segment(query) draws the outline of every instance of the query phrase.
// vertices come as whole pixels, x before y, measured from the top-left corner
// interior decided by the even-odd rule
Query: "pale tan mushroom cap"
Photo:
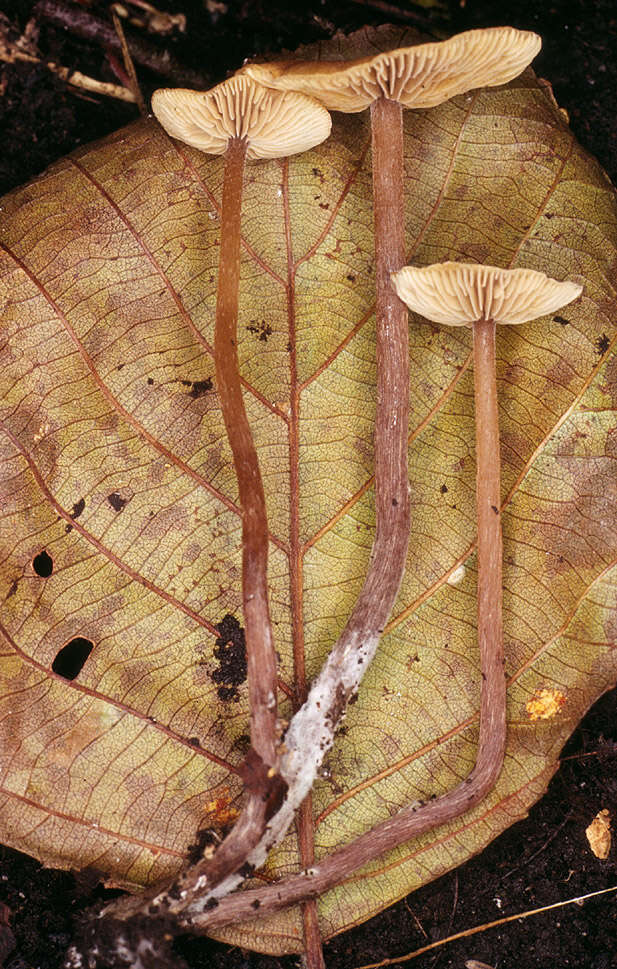
[[[583,287],[571,281],[559,282],[538,271],[520,268],[508,269],[466,263],[446,262],[424,268],[406,267],[390,275],[399,298],[413,311],[434,322],[456,326],[469,325],[480,320],[493,320],[501,324],[520,324],[553,312],[580,296]]]
[[[154,92],[152,99],[152,108],[157,119],[171,136],[205,152],[213,154],[224,154],[231,138],[248,139],[247,158],[279,158],[302,152],[319,144],[330,135],[331,119],[326,109],[310,97],[294,92],[279,92],[264,87],[245,76],[234,76],[206,92],[183,89],[161,89]]]
[[[474,88],[500,85],[514,78],[527,66],[540,50],[541,38],[535,33],[507,27],[465,31],[445,41],[404,48],[353,61],[319,62],[287,61],[245,66],[240,73],[279,90],[295,90],[314,97],[330,110],[337,110],[351,113],[363,110],[380,97],[396,101],[408,108],[429,108]]]

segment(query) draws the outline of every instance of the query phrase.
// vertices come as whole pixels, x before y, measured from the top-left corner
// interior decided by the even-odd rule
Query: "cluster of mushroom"
[[[291,61],[248,66],[209,92],[159,90],[153,97],[153,112],[170,135],[206,152],[225,155],[215,339],[216,381],[238,478],[243,520],[243,599],[247,646],[252,747],[265,768],[264,778],[282,778],[282,788],[255,824],[243,860],[252,869],[264,861],[265,852],[284,834],[295,809],[310,788],[345,707],[373,655],[399,588],[405,565],[410,525],[407,463],[409,387],[408,308],[434,322],[473,328],[476,428],[478,547],[478,632],[482,671],[480,734],[476,766],[466,782],[420,809],[406,808],[311,870],[275,887],[269,907],[267,888],[258,894],[262,912],[315,895],[379,853],[460,813],[479,801],[495,784],[503,763],[506,735],[501,609],[502,559],[499,439],[495,363],[495,324],[518,324],[552,312],[581,295],[580,285],[557,281],[531,269],[508,269],[452,262],[421,268],[405,267],[402,108],[428,108],[476,87],[501,85],[517,76],[537,54],[541,41],[535,33],[508,28],[469,31],[444,42],[423,44],[348,62]],[[267,519],[258,459],[242,401],[236,337],[238,301],[242,185],[245,159],[283,157],[314,147],[330,135],[329,110],[355,112],[371,108],[376,273],[377,395],[375,446],[376,534],[366,580],[346,627],[300,710],[294,714],[282,751],[277,739],[276,666],[267,595]],[[244,893],[236,915],[213,903],[238,884],[205,868],[207,879],[193,883],[191,924],[215,925],[249,911],[253,895]],[[201,902],[195,902],[200,884],[208,889]]]

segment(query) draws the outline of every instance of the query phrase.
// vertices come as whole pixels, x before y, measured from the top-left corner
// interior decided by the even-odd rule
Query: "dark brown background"
[[[337,29],[352,30],[365,24],[402,23],[442,36],[473,27],[507,24],[540,32],[545,44],[533,67],[551,82],[559,104],[567,110],[576,136],[617,182],[617,6],[614,0],[547,0],[498,0],[425,0],[425,6],[377,0],[312,0],[229,0],[219,12],[209,12],[207,0],[158,0],[160,8],[187,14],[187,34],[152,42],[174,54],[183,69],[199,72],[205,85],[218,82],[246,58],[330,36]],[[459,930],[617,884],[617,849],[602,863],[588,851],[583,831],[599,809],[607,807],[617,819],[617,691],[611,692],[594,706],[564,750],[562,767],[528,819],[513,826],[481,855],[324,948],[328,969],[353,969],[361,964],[400,955]],[[0,153],[0,194],[27,180],[63,154],[134,119],[137,109],[109,99],[87,99],[64,86],[43,65],[0,65],[0,123],[4,129]],[[617,893],[489,930],[403,964],[418,968],[462,969],[467,959],[479,960],[496,969],[617,969]],[[0,893],[18,943],[3,964],[9,969],[60,969],[63,951],[70,940],[72,915],[93,901],[92,887],[66,873],[44,871],[32,859],[0,848]],[[0,0],[0,8],[19,34],[33,15],[39,28],[38,47],[42,57],[105,80],[116,81],[103,45],[96,39],[79,39],[73,27],[52,26],[36,11],[33,0]],[[192,969],[291,969],[299,964],[297,956],[276,959],[222,946],[207,940],[181,939],[176,946]],[[140,66],[137,73],[145,94],[167,80]],[[104,22],[107,6],[100,0],[81,4]],[[0,956],[2,960],[2,911],[0,907]]]

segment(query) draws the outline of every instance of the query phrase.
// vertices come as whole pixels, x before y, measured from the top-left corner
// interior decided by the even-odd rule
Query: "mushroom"
[[[559,282],[531,269],[507,269],[463,263],[447,262],[423,268],[405,267],[391,276],[399,296],[411,310],[434,322],[454,326],[472,326],[473,337],[476,444],[476,482],[478,578],[477,587],[478,637],[483,680],[478,757],[474,775],[486,766],[496,777],[500,770],[505,748],[505,684],[503,672],[502,615],[502,547],[499,428],[496,380],[495,339],[496,324],[521,324],[555,311],[580,296],[583,287],[571,281]]]
[[[390,273],[404,263],[403,151],[402,105],[430,106],[479,84],[501,84],[518,74],[540,48],[538,35],[506,28],[483,31],[471,31],[443,43],[423,45],[348,63],[289,62],[246,66],[235,78],[250,77],[275,89],[292,90],[313,96],[328,108],[358,111],[371,105],[376,262],[377,396],[375,440],[375,481],[376,531],[365,581],[347,623],[310,690],[304,705],[294,714],[284,739],[286,750],[281,762],[281,773],[288,787],[285,799],[270,821],[261,842],[246,856],[250,866],[261,867],[270,848],[280,840],[290,824],[295,810],[312,787],[317,770],[334,739],[335,731],[374,654],[398,592],[405,567],[410,527],[409,490],[407,465],[409,393],[408,311],[391,286]],[[214,898],[206,893],[184,908],[192,919],[212,912],[208,907]],[[216,902],[236,885],[230,879],[216,887]]]
[[[206,153],[225,155],[220,228],[221,233],[214,347],[215,372],[221,408],[233,456],[242,511],[242,540],[243,556],[242,579],[249,690],[252,747],[268,768],[277,765],[277,668],[267,596],[268,529],[264,491],[255,447],[243,402],[237,350],[237,327],[240,266],[242,193],[245,159],[286,157],[313,147],[327,138],[331,127],[330,115],[320,104],[302,94],[269,90],[248,77],[233,77],[206,92],[177,89],[155,90],[151,103],[156,118],[170,135]]]
[[[499,438],[495,365],[495,324],[519,324],[555,311],[580,296],[583,287],[573,282],[559,282],[530,269],[508,269],[448,262],[424,268],[405,267],[391,276],[399,297],[414,311],[437,323],[472,326],[474,349],[478,532],[478,635],[482,675],[478,748],[474,769],[455,788],[423,804],[410,804],[298,875],[292,875],[276,883],[222,899],[218,908],[197,915],[193,926],[208,931],[249,916],[258,904],[262,918],[285,907],[316,897],[350,876],[355,870],[401,844],[455,818],[479,803],[494,788],[503,764],[506,736],[506,693],[502,639],[501,594],[502,550],[500,504]]]
[[[304,94],[268,90],[248,77],[234,77],[205,92],[177,89],[156,90],[151,103],[156,117],[169,135],[205,152],[225,156],[220,227],[221,234],[214,345],[215,374],[222,413],[233,456],[242,513],[242,589],[248,672],[252,748],[239,771],[249,796],[233,828],[212,856],[206,853],[196,863],[183,870],[170,887],[155,886],[138,897],[128,897],[112,902],[101,913],[101,918],[129,919],[138,913],[152,917],[164,917],[230,878],[236,883],[246,876],[243,866],[249,853],[262,838],[269,819],[285,794],[286,784],[279,772],[279,748],[277,732],[277,668],[269,609],[267,580],[268,528],[264,491],[255,447],[243,402],[237,347],[237,328],[241,238],[241,207],[245,159],[285,157],[312,148],[327,138],[332,125],[327,110]]]
[[[240,72],[276,89],[298,91],[313,96],[330,110],[358,112],[371,107],[376,293],[377,400],[375,446],[376,537],[372,554],[372,563],[386,557],[390,567],[375,593],[375,610],[386,612],[380,627],[385,624],[399,588],[406,561],[410,517],[407,462],[409,397],[409,360],[407,310],[392,288],[389,274],[405,263],[404,231],[403,148],[402,107],[428,108],[474,87],[501,85],[521,72],[539,50],[542,40],[534,33],[507,27],[468,31],[443,42],[422,44],[347,62],[289,61],[246,65]]]

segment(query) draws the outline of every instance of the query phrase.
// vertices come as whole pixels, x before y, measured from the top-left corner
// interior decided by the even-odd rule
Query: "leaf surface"
[[[234,474],[213,379],[212,348],[223,162],[171,142],[153,122],[140,122],[65,159],[34,183],[4,199],[0,240],[2,508],[0,523],[1,742],[0,835],[3,841],[60,868],[99,868],[110,883],[135,888],[178,871],[201,829],[232,824],[242,792],[238,772],[249,739],[246,688],[238,662],[224,663],[225,645],[241,636],[241,527]],[[583,298],[551,318],[499,331],[497,348],[503,480],[505,650],[507,656],[509,740],[505,769],[494,793],[474,811],[380,859],[319,900],[324,937],[350,927],[477,852],[528,809],[546,788],[564,741],[589,705],[617,679],[617,509],[616,204],[606,176],[579,148],[541,84],[528,72],[507,87],[472,92],[434,110],[405,113],[408,258],[419,265],[450,259],[529,267],[584,283]],[[284,716],[291,713],[291,696],[315,675],[347,619],[365,573],[373,536],[372,447],[375,384],[372,207],[368,117],[334,115],[333,137],[318,149],[290,160],[249,166],[245,185],[239,343],[246,404],[260,456],[271,530],[270,583]],[[475,758],[480,684],[476,643],[473,380],[469,331],[440,328],[412,318],[410,477],[413,519],[407,571],[390,624],[315,790],[304,833],[318,858],[410,802],[442,793],[469,773]],[[302,949],[301,917],[295,910],[221,932],[230,941],[279,954]],[[308,863],[292,832],[268,862],[262,877],[278,878]],[[85,660],[72,645],[78,673],[70,680],[59,654],[77,638],[93,646]]]

